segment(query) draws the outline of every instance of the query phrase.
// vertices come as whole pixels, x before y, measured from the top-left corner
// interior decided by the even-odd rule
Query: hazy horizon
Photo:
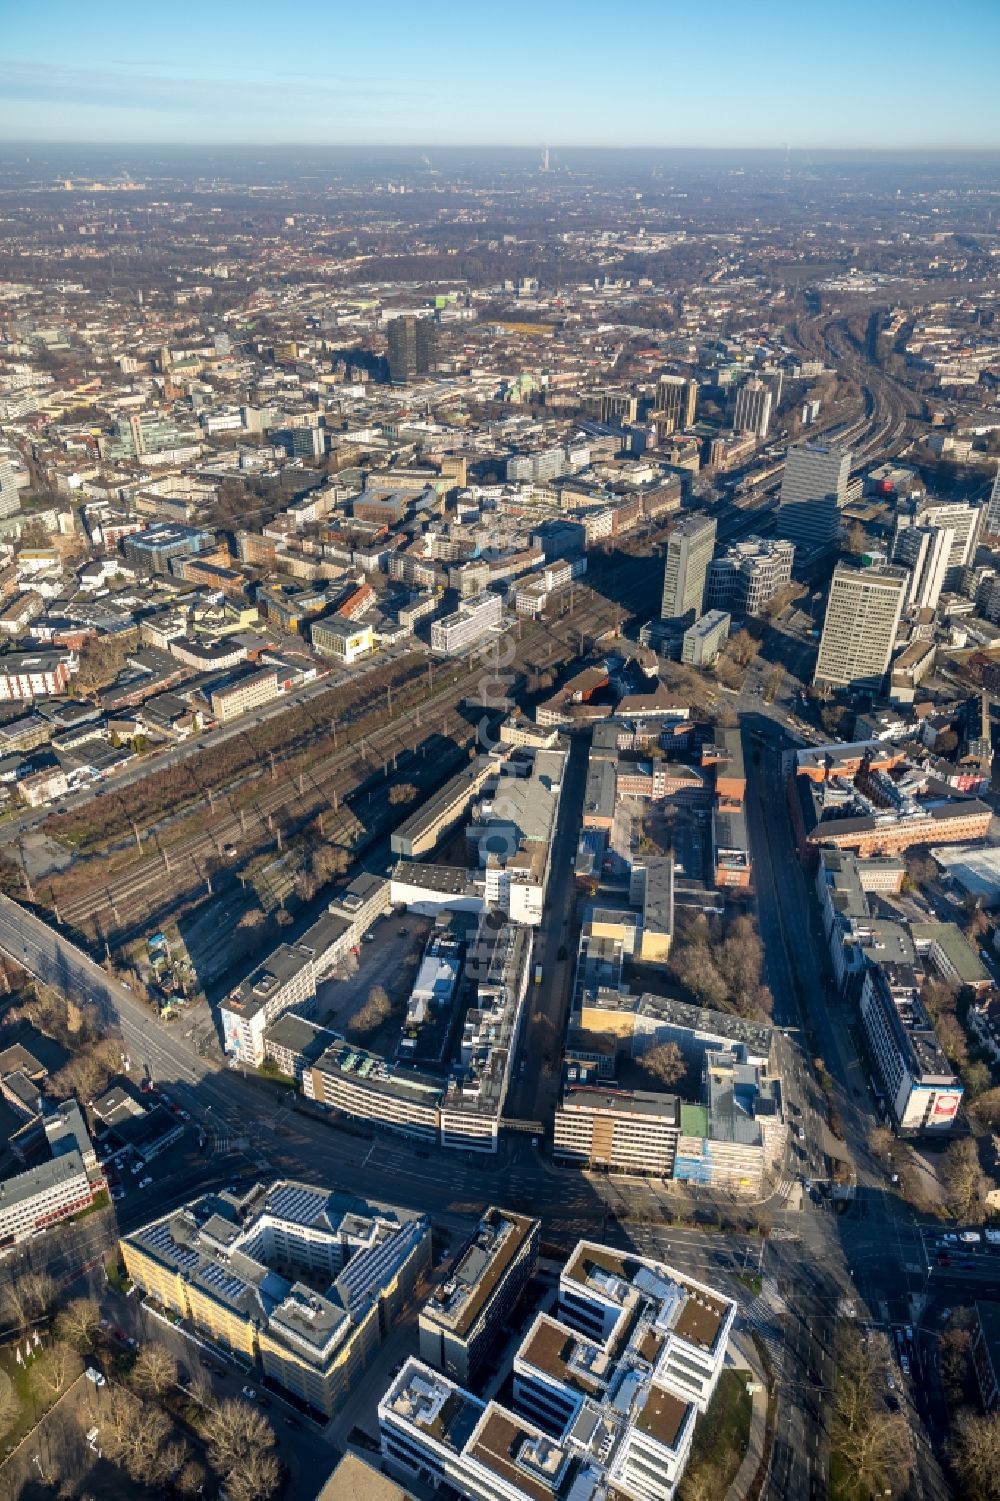
[[[692,7],[637,0],[621,26],[594,0],[550,0],[547,5],[511,0],[500,14],[428,0],[417,6],[385,0],[375,29],[367,9],[296,0],[277,14],[260,0],[218,0],[213,6],[178,0],[167,15],[114,0],[96,0],[88,7],[52,0],[42,29],[26,8],[8,16],[0,72],[0,141],[176,145],[403,145],[419,138],[434,147],[508,144],[530,147],[724,150],[737,137],[762,150],[1000,150],[1000,96],[994,86],[992,60],[1000,51],[1000,8],[990,0],[956,0],[946,17],[962,46],[940,45],[928,77],[929,39],[941,34],[941,10],[929,0],[843,0],[833,15],[808,13],[796,0],[769,0],[764,8],[720,0],[707,20]]]

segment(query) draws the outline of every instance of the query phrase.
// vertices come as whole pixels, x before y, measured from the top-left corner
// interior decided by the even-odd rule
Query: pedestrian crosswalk
[[[775,1286],[772,1293],[769,1284],[773,1279],[766,1279],[764,1289],[741,1309],[742,1321],[756,1332],[765,1344],[775,1378],[780,1378],[784,1367],[784,1334],[779,1322],[784,1306]]]

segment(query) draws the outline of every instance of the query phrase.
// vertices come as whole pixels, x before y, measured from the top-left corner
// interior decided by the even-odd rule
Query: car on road
[[[152,1185],[153,1181],[152,1177],[147,1175],[140,1180],[138,1186],[141,1189],[145,1189]]]
[[[134,1176],[142,1172],[145,1167],[145,1163],[143,1159],[140,1158],[131,1164],[131,1171]]]
[[[951,1264],[951,1257],[945,1252],[938,1252],[935,1259],[938,1265],[942,1267],[949,1267]]]
[[[906,1354],[901,1354],[900,1359],[900,1368],[904,1376],[909,1377],[911,1373],[910,1363]]]
[[[241,1390],[242,1395],[249,1401],[257,1401],[257,1393],[250,1385],[244,1385]]]

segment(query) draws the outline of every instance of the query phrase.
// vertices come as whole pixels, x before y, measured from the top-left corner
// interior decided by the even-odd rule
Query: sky
[[[338,0],[169,0],[49,0],[44,6],[6,5],[0,50],[0,140],[130,144],[483,144],[579,146],[1000,149],[1000,0],[837,0],[822,5],[803,0],[632,0],[624,6],[609,0],[382,0],[368,4]]]

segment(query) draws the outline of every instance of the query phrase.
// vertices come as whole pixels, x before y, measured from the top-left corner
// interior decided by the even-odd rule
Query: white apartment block
[[[223,683],[211,693],[211,703],[213,712],[220,723],[226,723],[242,715],[271,702],[282,694],[276,671],[271,667],[249,674],[230,683]]]
[[[953,1072],[913,985],[894,988],[880,964],[867,966],[861,991],[860,1012],[867,1043],[895,1125],[901,1135],[941,1135],[950,1131],[955,1124],[963,1095],[963,1087]]]
[[[0,1254],[72,1214],[87,1208],[92,1203],[93,1192],[84,1161],[79,1150],[71,1150],[36,1167],[0,1182]]]
[[[486,592],[462,602],[456,611],[431,624],[431,646],[433,650],[447,654],[456,654],[469,649],[488,635],[499,630],[502,623],[502,600],[498,594]]]
[[[220,1007],[225,1050],[236,1062],[257,1068],[266,1056],[264,1032],[278,1017],[293,1009],[307,1015],[316,992],[316,970],[312,955],[298,946],[282,944],[252,974],[232,991]]]

